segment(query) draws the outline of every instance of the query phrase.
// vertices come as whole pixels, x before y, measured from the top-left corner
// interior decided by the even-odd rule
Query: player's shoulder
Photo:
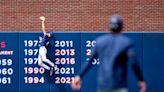
[[[133,44],[133,40],[129,37],[122,34],[120,37],[120,38],[122,41],[123,42],[127,44]]]
[[[97,39],[96,37],[96,42],[103,42],[107,40],[108,38],[109,40],[110,34],[105,34],[101,36],[100,35]]]

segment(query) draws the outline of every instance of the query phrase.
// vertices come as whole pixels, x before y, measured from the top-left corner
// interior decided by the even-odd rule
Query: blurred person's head
[[[121,16],[117,15],[114,15],[110,17],[109,22],[109,31],[111,31],[113,33],[120,33],[122,31],[123,27],[123,20]]]

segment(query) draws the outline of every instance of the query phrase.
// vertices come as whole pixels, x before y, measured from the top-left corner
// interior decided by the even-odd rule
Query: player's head
[[[52,37],[53,36],[53,32],[49,31],[48,30],[46,34],[48,37]]]
[[[109,27],[110,31],[117,33],[122,31],[123,25],[123,21],[121,16],[117,15],[113,15],[109,20]]]

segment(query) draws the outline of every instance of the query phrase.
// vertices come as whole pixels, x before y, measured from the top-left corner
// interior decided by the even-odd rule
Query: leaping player
[[[47,53],[47,46],[49,43],[49,41],[52,35],[52,33],[46,33],[45,28],[45,23],[44,25],[45,18],[46,17],[42,16],[40,18],[42,21],[42,30],[44,35],[43,38],[40,38],[41,42],[39,49],[38,60],[38,65],[44,68],[49,71],[50,71],[50,77],[53,73],[53,71],[55,68],[56,67],[58,66],[55,66],[53,62],[48,59],[46,55]]]

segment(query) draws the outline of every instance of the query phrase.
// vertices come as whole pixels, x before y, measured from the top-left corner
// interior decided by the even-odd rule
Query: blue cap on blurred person
[[[118,32],[122,31],[123,27],[123,20],[121,16],[117,15],[114,15],[110,17],[109,22],[109,27],[110,31],[114,32]]]

